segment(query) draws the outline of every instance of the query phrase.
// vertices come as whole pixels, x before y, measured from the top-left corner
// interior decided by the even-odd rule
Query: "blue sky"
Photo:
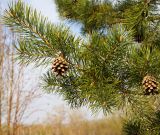
[[[53,22],[54,24],[63,23],[67,26],[69,26],[70,27],[72,32],[77,35],[80,35],[80,25],[75,24],[71,23],[73,24],[70,24],[65,21],[64,21],[61,19],[60,18],[56,8],[56,6],[54,2],[54,0],[21,0],[28,4],[32,7],[37,9],[37,11],[41,12],[41,14],[47,17],[48,17],[49,21]],[[18,1],[16,0],[0,0],[0,2],[3,8],[6,7],[7,7],[8,3],[10,3],[12,1]]]
[[[54,108],[57,108],[57,106],[64,106],[68,108],[67,104],[64,102],[62,98],[54,94],[43,94],[43,96],[31,105],[30,108],[33,108],[38,110],[40,110],[35,113],[29,119],[25,120],[26,123],[30,123],[35,122],[42,121],[45,116],[46,118],[46,114],[47,114],[51,112],[54,112]],[[65,21],[61,20],[56,9],[56,4],[55,6],[54,0],[22,0],[34,8],[38,9],[36,10],[42,13],[41,14],[47,17],[52,22],[56,24],[60,23],[64,23],[66,26],[70,26],[72,32],[77,36],[81,35],[80,34],[80,25],[74,24],[70,24]],[[32,75],[32,79],[30,79],[30,84],[34,84],[32,83],[39,78],[46,70],[40,69],[35,69],[31,67],[26,71],[26,74],[31,75]],[[11,2],[12,0],[0,0],[1,6],[4,8],[2,9],[7,8],[8,3]],[[92,118],[90,114],[91,114],[90,111],[87,110],[83,108],[82,110],[85,111],[87,111],[87,116],[88,118]],[[17,1],[18,0],[14,0],[13,1]]]

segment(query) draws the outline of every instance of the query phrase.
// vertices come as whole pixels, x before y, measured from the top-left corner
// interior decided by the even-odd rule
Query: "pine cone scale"
[[[149,94],[155,95],[153,94],[158,94],[158,83],[154,77],[152,76],[147,75],[147,76],[144,77],[142,83],[143,87],[145,90],[145,95],[151,95]]]
[[[67,61],[63,58],[61,56],[57,58],[53,61],[52,66],[52,68],[53,72],[57,74],[58,75],[63,76],[67,71],[69,67],[68,65],[69,65]]]

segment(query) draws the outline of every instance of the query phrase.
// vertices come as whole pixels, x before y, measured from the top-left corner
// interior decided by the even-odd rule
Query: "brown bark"
[[[2,101],[3,87],[3,77],[2,79],[3,73],[3,68],[4,54],[4,45],[3,41],[2,28],[0,24],[0,135],[2,134]]]
[[[9,98],[8,105],[8,112],[7,121],[8,133],[6,134],[10,135],[11,133],[10,134],[11,124],[11,118],[13,106],[13,90],[14,76],[14,65],[13,52],[14,50],[12,46],[11,55],[11,61],[10,65],[11,63],[10,76],[10,80],[9,84],[10,82],[9,91],[9,95],[8,100]]]

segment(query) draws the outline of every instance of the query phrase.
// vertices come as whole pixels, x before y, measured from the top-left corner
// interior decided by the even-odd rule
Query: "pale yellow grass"
[[[122,120],[118,117],[112,117],[110,118],[106,118],[99,120],[90,120],[92,121],[77,119],[72,119],[69,123],[65,124],[60,123],[54,124],[44,124],[24,126],[19,126],[19,128],[17,134],[18,135],[121,135],[122,125]],[[4,132],[3,135],[6,135]]]

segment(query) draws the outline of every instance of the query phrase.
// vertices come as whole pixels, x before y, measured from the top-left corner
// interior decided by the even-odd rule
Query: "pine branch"
[[[54,75],[51,71],[48,71],[47,73],[42,76],[42,85],[45,90],[46,91],[50,93],[53,92],[61,96],[63,96],[63,99],[73,108],[75,108],[80,107],[87,104],[87,103],[85,99],[82,95],[81,90],[80,91],[76,84],[76,80],[78,76],[77,76],[71,72],[67,74],[67,76],[62,77],[58,77]]]
[[[136,104],[134,108],[133,106],[133,110],[135,108],[139,109],[138,111],[140,110],[144,113],[137,113],[137,111],[133,112],[132,111],[132,115],[127,115],[127,117],[125,119],[123,127],[123,134],[128,135],[136,135],[134,134],[141,135],[159,135],[159,131],[160,127],[159,125],[160,121],[159,122],[160,118],[160,112],[159,110],[155,110],[148,108],[148,106],[150,107],[151,103],[150,106],[148,103],[140,107],[139,106],[139,104]],[[149,99],[146,99],[146,102],[148,102],[147,100]],[[151,99],[150,100],[151,102]],[[138,105],[138,108],[137,107]],[[144,108],[145,107],[147,108]]]
[[[102,2],[98,1],[80,0],[73,2],[75,1],[69,0],[56,0],[56,4],[57,4],[60,15],[66,19],[69,19],[69,21],[74,22],[78,22],[83,24],[83,26],[82,30],[86,33],[86,32],[91,34],[92,32],[92,31],[96,30],[98,31],[102,29],[106,28],[111,25],[121,21],[121,18],[116,18],[115,16],[116,12],[114,11],[113,6],[109,1]]]
[[[98,111],[103,110],[104,113],[111,112],[113,108],[124,108],[127,96],[125,98],[121,92],[124,89],[120,85],[123,78],[124,78],[122,71],[125,70],[125,65],[126,61],[125,60],[126,54],[128,50],[128,45],[132,44],[131,36],[131,32],[126,32],[124,28],[120,25],[121,26],[115,26],[114,29],[109,31],[107,37],[103,38],[98,34],[93,34],[91,38],[90,46],[85,46],[81,55],[80,54],[80,59],[83,60],[83,64],[81,63],[81,69],[74,67],[69,70],[66,76],[60,78],[55,76],[51,73],[44,75],[42,84],[44,84],[44,88],[49,92],[53,91],[63,96],[68,103],[72,103],[74,105],[79,103],[79,101],[83,101],[81,105],[88,105],[95,113]],[[71,96],[68,92],[71,92],[74,91]],[[78,96],[74,94],[77,92]],[[76,71],[74,74],[74,69]]]
[[[36,66],[47,65],[52,61],[53,57],[55,57],[55,53],[54,55],[52,50],[50,50],[50,48],[46,45],[42,45],[44,44],[40,42],[42,41],[38,41],[36,44],[36,41],[29,40],[25,41],[27,40],[20,40],[18,46],[16,46],[17,52],[16,59],[20,61],[20,62],[24,64],[28,64],[33,62]]]
[[[22,56],[20,60],[25,61],[25,63],[28,63],[32,61],[26,60],[32,56],[32,58],[36,60],[36,58],[38,58],[36,62],[41,58],[46,57],[52,57],[51,53],[52,54],[55,55],[56,53],[60,51],[66,58],[66,56],[71,58],[72,56],[72,59],[76,57],[76,52],[81,42],[80,38],[76,38],[72,35],[70,34],[69,29],[61,25],[58,26],[54,25],[47,20],[47,18],[45,18],[30,7],[26,5],[20,1],[16,2],[18,3],[13,3],[9,6],[9,10],[6,10],[5,13],[4,18],[3,18],[6,25],[11,28],[14,32],[19,33],[20,33],[22,41],[20,43],[20,47],[18,47],[19,54]],[[41,53],[38,52],[41,50]],[[33,41],[34,38],[34,43]]]
[[[37,66],[50,63],[52,58],[60,51],[62,53],[69,64],[66,74],[62,76],[56,76],[49,68],[49,72],[43,76],[43,80],[42,85],[49,93],[54,91],[58,94],[62,95],[67,102],[73,107],[78,107],[83,105],[87,105],[95,112],[103,109],[104,113],[110,112],[114,109],[118,109],[125,108],[129,104],[131,108],[135,108],[137,114],[146,114],[146,112],[141,111],[140,107],[147,107],[147,104],[142,103],[143,93],[142,85],[141,83],[146,73],[152,73],[159,80],[160,53],[156,46],[153,51],[149,44],[159,45],[158,37],[159,29],[158,20],[150,23],[148,19],[152,14],[147,14],[151,7],[142,1],[138,1],[136,5],[131,4],[127,9],[121,12],[122,14],[117,13],[112,4],[108,2],[98,2],[86,0],[73,1],[57,0],[60,12],[66,17],[84,24],[84,31],[89,33],[89,39],[84,43],[80,38],[76,38],[71,34],[67,28],[61,25],[56,26],[50,23],[49,21],[34,10],[20,2],[11,4],[8,11],[6,10],[4,18],[5,24],[9,27],[13,29],[13,31],[20,34],[21,38],[17,47],[18,55],[18,59],[22,62],[27,64],[34,62]],[[134,43],[132,38],[137,36],[144,36],[141,44]],[[149,39],[147,37],[149,32],[153,35]],[[123,23],[123,25],[113,25],[113,23]],[[155,35],[153,33],[156,27],[158,28]],[[137,109],[134,105],[138,105],[135,103],[139,103]],[[111,25],[110,29],[106,28]],[[156,38],[155,42],[152,41]]]
[[[46,35],[50,30],[52,26],[50,25],[52,24],[45,22],[48,20],[36,12],[36,10],[32,10],[30,7],[26,6],[21,2],[20,1],[16,3],[12,3],[9,7],[9,10],[6,10],[4,17],[4,21],[7,26],[12,28],[12,30],[16,32],[21,34],[22,38],[23,36],[26,38],[35,38],[40,39],[46,44],[50,47],[52,46],[49,42],[49,40],[45,38],[48,36]],[[46,30],[44,28],[45,26]],[[49,34],[51,34],[50,32]]]

